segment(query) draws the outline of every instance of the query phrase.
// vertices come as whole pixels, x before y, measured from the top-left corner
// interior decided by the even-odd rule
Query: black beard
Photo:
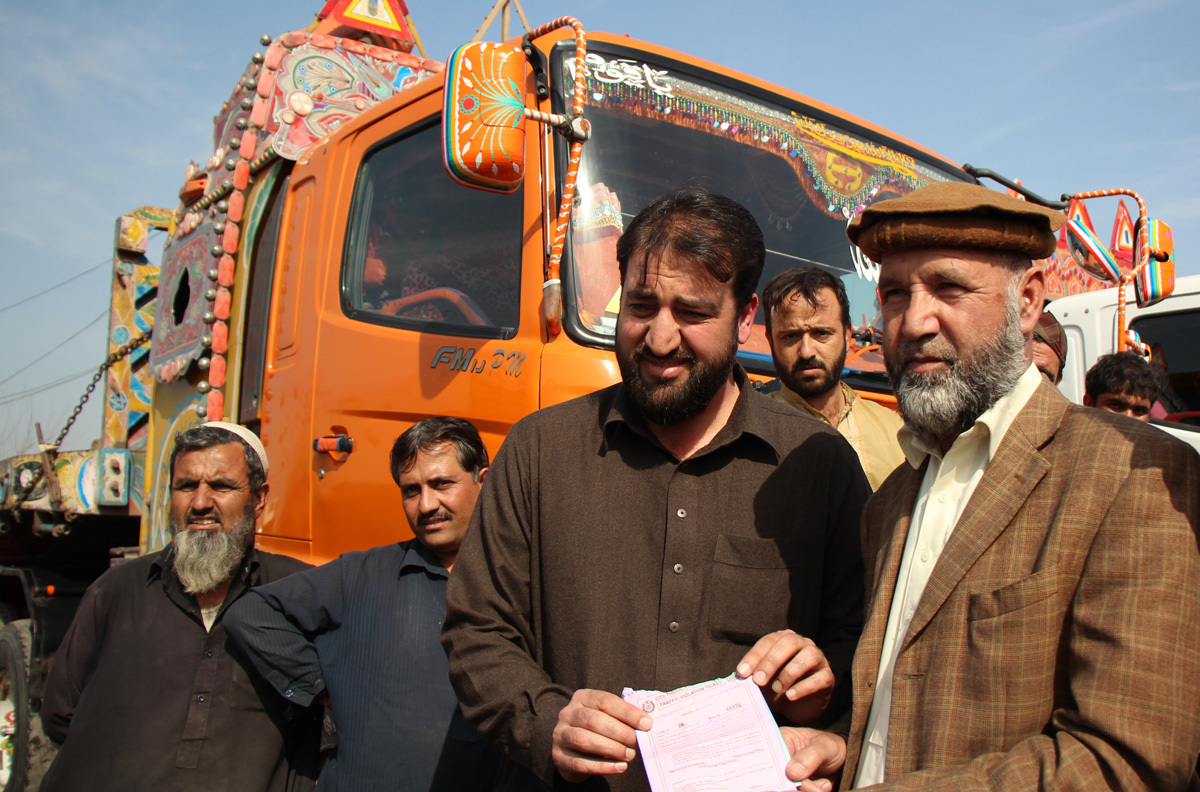
[[[806,398],[823,395],[836,387],[840,381],[848,350],[844,347],[834,366],[828,368],[823,361],[816,357],[797,360],[790,371],[781,371],[777,364],[776,368],[777,374],[785,386],[801,397]],[[802,380],[796,372],[801,369],[814,366],[818,366],[825,372],[825,376],[818,380]]]
[[[683,422],[703,412],[729,377],[736,361],[737,339],[733,334],[726,354],[716,361],[700,360],[682,344],[675,354],[683,361],[692,365],[684,381],[666,385],[661,381],[648,382],[641,375],[639,363],[645,354],[645,343],[640,343],[634,350],[623,349],[619,341],[616,349],[618,365],[624,382],[634,403],[644,418],[651,423],[668,426]]]
[[[1025,339],[1021,331],[1019,314],[1014,301],[1006,312],[1006,320],[997,337],[960,359],[948,342],[937,340],[925,343],[903,342],[895,353],[900,360],[884,359],[900,411],[912,429],[929,442],[952,438],[971,428],[980,416],[1011,391],[1028,366],[1024,356]],[[913,357],[929,353],[944,360],[950,365],[946,372],[913,372],[903,367]]]

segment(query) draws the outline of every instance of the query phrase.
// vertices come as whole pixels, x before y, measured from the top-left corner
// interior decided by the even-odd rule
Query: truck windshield
[[[844,231],[848,221],[873,201],[904,195],[929,182],[962,178],[873,133],[841,127],[800,103],[760,98],[733,83],[727,85],[646,60],[634,51],[607,50],[601,46],[587,56],[585,112],[593,128],[591,140],[584,145],[564,273],[569,331],[581,342],[599,346],[612,342],[620,287],[615,254],[617,237],[641,207],[681,184],[693,183],[737,200],[753,212],[764,233],[767,255],[759,292],[771,277],[793,266],[818,266],[841,278],[849,295],[852,323],[860,330],[879,326],[875,292],[877,268],[850,244]],[[741,348],[740,360],[751,371],[773,373],[761,307],[751,339]],[[565,91],[573,87],[574,50],[559,50],[554,65]],[[869,351],[848,362],[847,368],[866,373],[883,372],[882,357]]]

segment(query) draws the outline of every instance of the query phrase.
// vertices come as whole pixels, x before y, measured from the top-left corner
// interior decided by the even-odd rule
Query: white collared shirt
[[[894,591],[882,648],[876,687],[866,728],[866,739],[855,781],[855,789],[883,782],[895,662],[929,578],[952,532],[1008,429],[1040,385],[1042,378],[1035,366],[1030,365],[1011,390],[979,418],[971,428],[957,437],[944,456],[937,447],[924,442],[906,425],[900,431],[898,438],[909,464],[917,470],[928,456],[929,464],[917,494]]]

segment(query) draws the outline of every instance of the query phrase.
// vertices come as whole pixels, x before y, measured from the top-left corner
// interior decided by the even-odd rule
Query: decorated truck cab
[[[46,755],[35,713],[46,666],[85,587],[115,561],[162,548],[170,541],[168,463],[176,434],[206,419],[238,422],[260,433],[271,461],[270,499],[258,528],[257,545],[315,563],[408,537],[387,457],[394,438],[422,417],[449,414],[474,422],[493,454],[515,422],[535,410],[609,385],[620,377],[612,351],[619,295],[615,242],[636,211],[676,185],[694,182],[747,205],[763,228],[768,252],[763,282],[791,266],[822,266],[844,281],[858,340],[844,378],[869,398],[892,403],[877,345],[876,266],[848,242],[844,226],[871,202],[902,195],[933,181],[973,178],[953,161],[834,107],[706,61],[623,36],[587,32],[575,19],[562,18],[506,44],[468,45],[443,64],[416,55],[403,3],[330,1],[308,28],[263,41],[215,119],[212,156],[187,167],[175,209],[142,208],[118,220],[108,360],[99,373],[105,406],[103,438],[91,452],[58,452],[60,437],[36,454],[0,462],[0,616],[0,710],[13,726],[0,763],[0,784],[15,790],[35,782]],[[774,376],[761,314],[738,359],[758,381]],[[146,230],[168,232],[160,268],[145,257]]]

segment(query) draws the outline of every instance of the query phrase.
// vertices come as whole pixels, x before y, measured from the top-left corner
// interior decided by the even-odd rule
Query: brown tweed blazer
[[[1191,448],[1140,422],[1071,404],[1044,381],[1006,434],[939,559],[902,644],[895,670],[884,785],[870,789],[923,790],[1185,790],[1200,750],[1200,559],[1196,532],[1200,519],[1200,457]],[[904,463],[882,486],[864,509],[862,531],[868,593],[866,621],[853,666],[854,701],[842,789],[852,788],[878,671],[884,633],[915,497],[924,473]]]

